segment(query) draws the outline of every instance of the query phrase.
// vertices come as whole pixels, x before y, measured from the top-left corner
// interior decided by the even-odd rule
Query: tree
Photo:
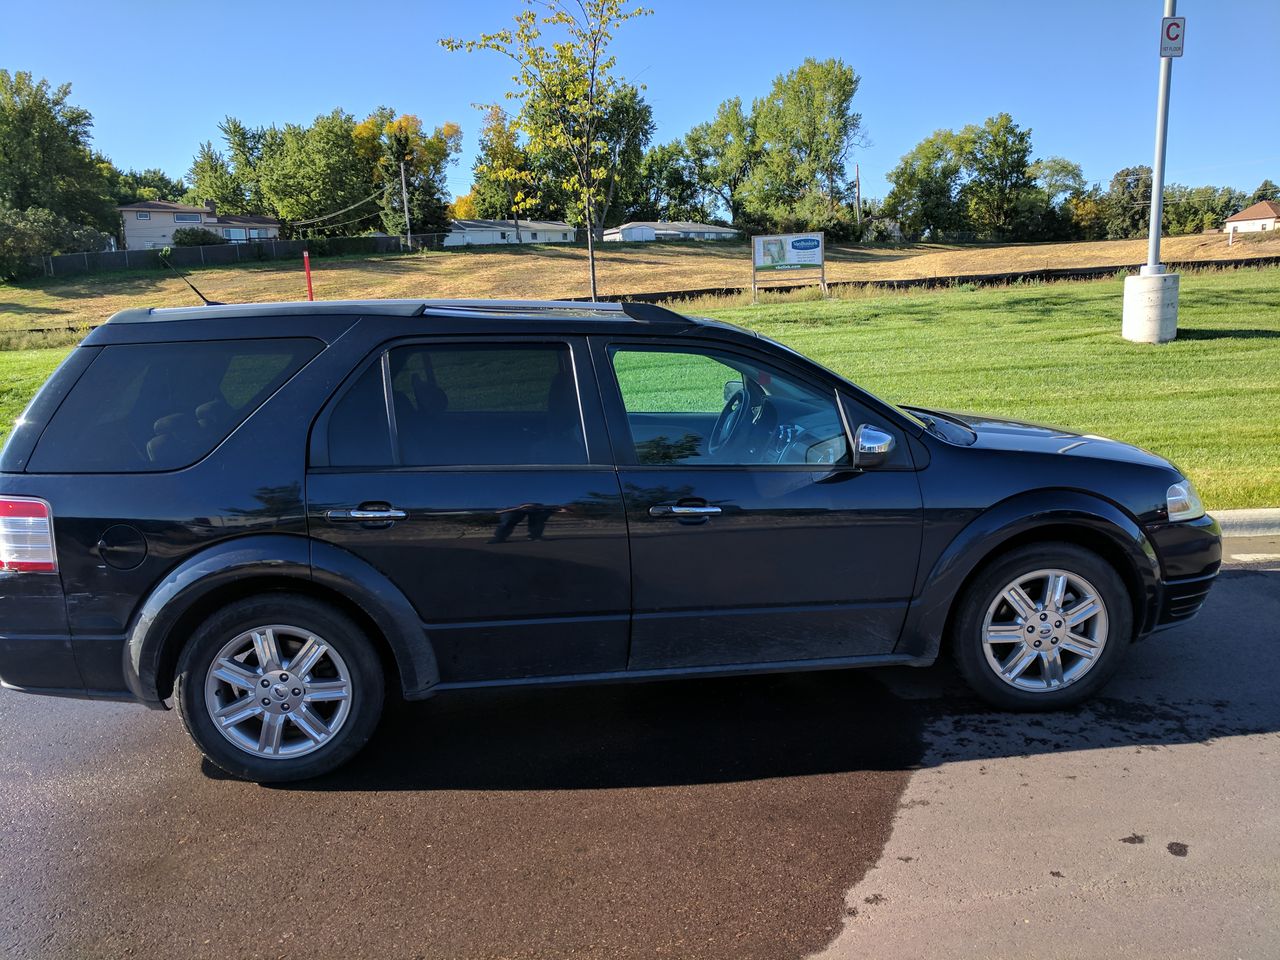
[[[474,189],[467,194],[456,197],[454,201],[450,206],[448,213],[451,218],[462,220],[476,219],[480,217],[475,196]]]
[[[897,220],[904,235],[915,238],[927,235],[936,238],[947,231],[961,228],[965,222],[965,212],[959,203],[959,194],[968,148],[965,139],[950,130],[937,130],[904,156],[887,178],[893,187],[884,202],[884,215]]]
[[[416,234],[448,232],[447,170],[461,146],[461,128],[455,123],[445,123],[427,135],[418,116],[407,114],[396,116],[390,108],[380,107],[354,129],[358,153],[372,161],[374,187],[383,186],[381,200],[383,228],[390,233],[402,233],[406,231],[404,195],[407,190],[409,207],[409,225]]]
[[[961,134],[970,142],[966,161],[971,176],[962,190],[970,222],[982,234],[1007,240],[1026,230],[1028,213],[1034,208],[1034,200],[1028,195],[1034,186],[1030,170],[1031,130],[1017,127],[1008,113],[1001,113],[986,120],[981,127],[966,128]]]
[[[713,196],[723,207],[733,224],[738,225],[743,220],[744,199],[740,192],[750,176],[758,156],[755,133],[750,119],[743,111],[741,99],[736,97],[720,104],[712,121],[694,127],[685,137],[684,150],[690,165],[692,178],[699,188]]]
[[[236,118],[228,116],[218,127],[227,146],[227,157],[237,190],[241,196],[240,209],[227,209],[229,213],[260,215],[266,211],[259,180],[258,168],[262,153],[262,147],[265,134],[261,128],[249,128]]]
[[[151,168],[141,171],[121,171],[105,157],[96,155],[98,165],[107,183],[107,187],[113,203],[118,206],[144,201],[163,201],[180,202],[187,188],[181,179],[175,180],[159,169]]]
[[[48,209],[35,207],[22,211],[0,204],[0,281],[38,274],[40,269],[32,263],[39,257],[54,254],[87,251],[100,251],[106,249],[110,238],[106,233],[72,222]]]
[[[201,143],[186,177],[191,185],[184,196],[184,201],[194,206],[214,203],[219,211],[230,214],[247,214],[252,212],[248,206],[244,187],[233,171],[223,154],[214,147],[211,141]]]
[[[1063,207],[1072,225],[1072,234],[1076,239],[1087,240],[1101,240],[1107,237],[1108,204],[1107,197],[1095,183],[1086,189],[1071,194],[1064,202]]]
[[[602,164],[601,135],[622,82],[614,75],[616,57],[608,52],[613,35],[625,22],[652,12],[640,7],[624,11],[622,0],[543,0],[541,14],[526,0],[527,7],[515,16],[515,27],[481,35],[477,40],[441,39],[446,50],[493,51],[508,58],[516,65],[515,88],[507,97],[522,103],[516,120],[528,139],[527,148],[536,165],[538,157],[560,154],[569,158],[568,170],[560,178],[561,186],[575,197],[586,219],[591,297],[597,299],[594,208],[601,202],[608,183],[608,168]],[[545,27],[554,30],[560,38],[549,44],[542,39]]]
[[[498,105],[490,105],[487,110],[480,137],[480,150],[473,169],[475,174],[476,208],[481,216],[492,219],[514,219],[517,244],[521,242],[520,215],[536,208],[540,201],[536,186],[537,178],[528,155],[519,142],[519,130],[513,119]]]
[[[676,141],[650,148],[643,157],[635,183],[630,192],[622,220],[661,221],[688,221],[703,222],[713,218],[703,201],[702,192],[691,171],[691,166],[682,141]]]
[[[0,203],[16,210],[44,209],[74,224],[85,224],[115,233],[120,221],[111,201],[105,176],[89,147],[92,117],[88,110],[70,103],[71,84],[52,88],[47,80],[36,81],[30,72],[0,70]]]
[[[1112,178],[1106,200],[1106,230],[1108,239],[1124,239],[1147,236],[1152,190],[1152,168],[1146,165],[1120,169]]]
[[[845,205],[848,187],[847,160],[860,135],[862,117],[851,109],[861,78],[839,58],[818,61],[808,57],[797,69],[777,77],[769,95],[753,104],[753,125],[759,153],[747,185],[747,205],[760,215],[784,227],[832,228],[849,219]]]
[[[1264,179],[1261,184],[1257,187],[1249,197],[1246,205],[1250,205],[1263,201],[1280,201],[1280,186],[1269,179]]]

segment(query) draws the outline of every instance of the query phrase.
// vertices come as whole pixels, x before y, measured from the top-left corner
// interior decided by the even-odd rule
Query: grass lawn
[[[584,246],[532,245],[506,248],[478,248],[415,255],[315,260],[313,267],[315,294],[319,299],[421,297],[488,297],[530,299],[584,296],[589,292]],[[1145,262],[1146,240],[951,246],[930,244],[894,246],[828,246],[827,271],[830,281],[883,280],[995,273],[1063,267],[1117,266]],[[0,348],[22,348],[73,342],[80,337],[62,332],[32,335],[28,330],[43,326],[88,328],[129,307],[192,305],[199,302],[178,276],[169,272],[147,271],[0,285]],[[745,242],[600,244],[598,256],[599,288],[604,295],[750,286],[750,255]],[[194,270],[195,283],[210,299],[228,302],[261,302],[306,299],[301,261],[281,261],[261,264]],[[1229,247],[1221,234],[1166,238],[1162,247],[1165,261],[1280,256],[1280,235],[1253,234]]]
[[[776,302],[752,306],[725,300],[695,304],[690,310],[757,329],[811,356],[889,400],[979,411],[1060,425],[1130,441],[1173,459],[1195,480],[1210,508],[1280,506],[1280,267],[1183,275],[1178,341],[1159,347],[1131,344],[1120,337],[1122,283],[1117,280],[850,296],[848,300]],[[66,349],[0,352],[0,437]]]

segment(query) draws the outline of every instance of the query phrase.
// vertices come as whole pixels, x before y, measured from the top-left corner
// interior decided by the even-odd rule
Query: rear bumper
[[[0,687],[21,692],[53,696],[120,701],[135,701],[139,699],[126,687],[119,663],[122,638],[107,637],[89,638],[74,638],[64,635],[11,635],[0,636]]]

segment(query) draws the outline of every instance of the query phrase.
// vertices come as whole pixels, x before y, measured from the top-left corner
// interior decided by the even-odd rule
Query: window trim
[[[377,344],[354,366],[325,401],[312,424],[307,446],[307,472],[334,474],[371,474],[394,473],[547,471],[612,471],[614,466],[609,454],[610,447],[594,369],[586,339],[582,336],[481,334],[400,337]],[[381,365],[389,430],[394,416],[394,389],[390,382],[390,351],[413,345],[440,346],[480,346],[492,348],[549,345],[567,349],[578,400],[579,421],[586,455],[585,462],[577,464],[479,464],[401,465],[397,437],[393,434],[393,457],[398,463],[387,465],[330,465],[328,453],[328,426],[334,409],[374,363]]]
[[[135,211],[135,219],[139,221],[147,221],[151,220],[151,213],[148,211]]]
[[[203,223],[203,215],[196,213],[184,213],[174,212],[173,217],[175,223]]]
[[[787,360],[768,354],[758,354],[739,348],[736,344],[700,338],[674,340],[665,338],[601,337],[595,339],[597,343],[596,363],[605,367],[605,373],[598,373],[615,464],[630,470],[653,471],[754,471],[823,473],[829,475],[841,472],[862,472],[853,463],[853,440],[843,406],[841,385],[822,381]],[[822,393],[830,393],[845,435],[850,460],[849,464],[721,464],[715,463],[645,464],[638,462],[625,404],[612,359],[613,353],[619,348],[681,353],[706,352],[742,357],[746,361],[773,367]]]

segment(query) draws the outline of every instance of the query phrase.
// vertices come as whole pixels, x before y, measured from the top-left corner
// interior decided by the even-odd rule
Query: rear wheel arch
[[[387,637],[371,615],[348,597],[338,591],[304,578],[278,575],[251,575],[217,587],[201,595],[188,606],[165,632],[157,665],[156,684],[159,695],[166,699],[172,695],[179,659],[189,639],[201,625],[219,610],[239,601],[273,594],[302,596],[327,604],[347,616],[359,626],[378,654],[385,678],[399,685],[403,682],[399,663]]]

